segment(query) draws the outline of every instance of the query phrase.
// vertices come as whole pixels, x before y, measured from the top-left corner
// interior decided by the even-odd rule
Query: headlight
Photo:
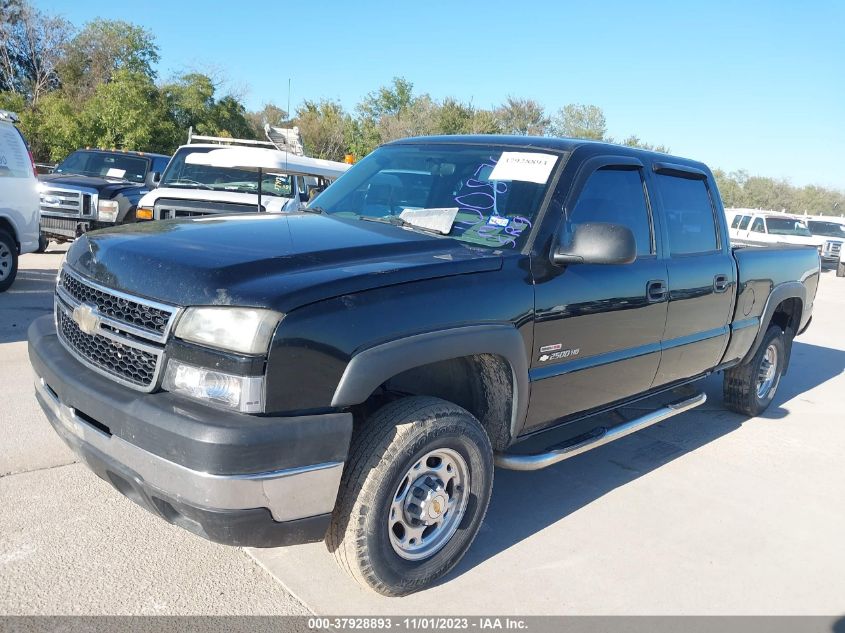
[[[154,211],[152,207],[142,207],[140,206],[136,208],[136,220],[153,220],[153,211]]]
[[[188,308],[180,319],[175,330],[175,336],[181,339],[225,350],[248,354],[262,354],[267,352],[274,330],[284,315],[274,311],[264,309],[215,306],[213,307],[196,307]]]
[[[109,200],[98,201],[97,206],[97,217],[99,221],[106,222],[116,222],[119,210],[119,205],[117,201]]]
[[[258,413],[264,410],[264,376],[238,376],[193,366],[171,358],[168,362],[162,386],[167,391],[184,395],[197,400],[226,407],[244,413]]]

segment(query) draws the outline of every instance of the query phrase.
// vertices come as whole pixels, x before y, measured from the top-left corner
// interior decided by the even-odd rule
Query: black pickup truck
[[[277,216],[206,217],[118,227],[84,235],[70,248],[56,288],[55,314],[35,321],[28,332],[37,396],[54,429],[92,469],[128,497],[165,519],[211,540],[236,545],[268,547],[322,540],[358,582],[386,595],[403,595],[427,586],[454,567],[476,537],[490,500],[494,466],[524,470],[542,468],[701,404],[706,398],[687,385],[722,370],[726,407],[753,416],[767,409],[787,368],[793,338],[809,325],[820,272],[819,254],[812,248],[732,249],[718,192],[709,168],[699,162],[614,145],[562,139],[481,136],[424,138],[394,142],[379,148],[318,196],[307,211]],[[609,427],[598,414],[661,393],[666,405]],[[519,443],[553,429],[557,440],[545,450],[526,452]]]
[[[137,152],[95,149],[81,149],[72,153],[56,167],[52,173],[40,177],[41,202],[40,207],[41,229],[40,251],[45,250],[49,240],[60,242],[70,241],[87,231],[135,221],[136,206],[141,197],[156,185],[170,158],[166,155]]]

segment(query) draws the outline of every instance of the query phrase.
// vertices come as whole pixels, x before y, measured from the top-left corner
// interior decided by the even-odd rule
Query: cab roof
[[[676,163],[709,171],[704,163],[670,154],[599,141],[559,137],[504,135],[449,135],[425,136],[397,139],[384,145],[425,144],[464,144],[509,146],[558,152],[573,152],[580,148],[589,149],[591,154],[600,154],[604,151],[619,154],[645,158],[650,162],[658,161]]]
[[[162,154],[150,152],[145,152],[126,150],[100,148],[86,147],[84,148],[80,148],[76,151],[86,151],[113,154],[129,155],[133,156],[146,157],[170,159],[170,156]]]

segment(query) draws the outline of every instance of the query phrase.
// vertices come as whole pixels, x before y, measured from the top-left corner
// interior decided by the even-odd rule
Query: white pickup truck
[[[843,257],[845,253],[845,218],[826,216],[807,217],[807,227],[813,235],[826,238],[825,245],[822,252],[822,258],[837,266],[837,276],[845,278],[845,261]]]
[[[838,263],[842,240],[813,234],[807,224],[807,218],[783,213],[744,209],[725,209],[729,227],[729,235],[732,243],[739,245],[764,246],[771,245],[800,245],[816,247],[823,261],[827,263]]]

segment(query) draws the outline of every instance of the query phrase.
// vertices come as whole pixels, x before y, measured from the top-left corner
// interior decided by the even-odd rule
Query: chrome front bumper
[[[51,423],[72,449],[85,461],[90,448],[131,472],[146,485],[179,502],[211,510],[242,510],[267,507],[276,522],[290,521],[330,513],[334,507],[343,467],[343,462],[331,462],[281,470],[248,474],[220,475],[193,470],[144,450],[116,436],[99,429],[89,421],[79,415],[76,410],[63,404],[42,378],[38,378],[35,383],[36,395]]]

